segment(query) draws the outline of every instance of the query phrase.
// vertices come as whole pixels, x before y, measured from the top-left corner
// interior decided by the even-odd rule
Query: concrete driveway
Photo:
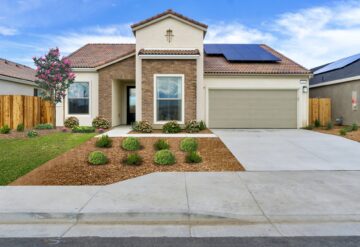
[[[213,132],[218,135],[247,171],[271,171],[294,170],[360,170],[360,143],[336,136],[305,130],[266,130],[214,129]]]

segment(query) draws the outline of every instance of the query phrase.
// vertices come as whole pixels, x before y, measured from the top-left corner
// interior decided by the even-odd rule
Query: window
[[[68,113],[71,114],[88,114],[89,112],[89,83],[87,82],[76,82],[72,84],[71,84],[68,90],[68,104],[69,108]]]
[[[157,75],[155,78],[155,86],[156,90],[155,111],[156,122],[160,122],[173,120],[183,122],[183,76],[173,75],[166,76],[162,75]]]
[[[34,88],[34,96],[38,96],[39,94],[38,93],[38,89],[36,88]]]

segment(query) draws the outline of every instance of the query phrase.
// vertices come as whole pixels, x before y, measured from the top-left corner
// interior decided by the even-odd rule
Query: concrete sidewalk
[[[0,187],[0,237],[61,237],[84,236],[117,237],[139,236],[146,237],[185,237],[246,236],[323,236],[360,235],[360,172],[322,171],[305,172],[235,172],[213,173],[155,173],[107,186],[19,187]]]

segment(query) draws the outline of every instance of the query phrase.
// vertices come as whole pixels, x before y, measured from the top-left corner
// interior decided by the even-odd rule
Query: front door
[[[129,125],[135,122],[136,103],[136,90],[134,86],[128,86],[127,89],[127,124]]]

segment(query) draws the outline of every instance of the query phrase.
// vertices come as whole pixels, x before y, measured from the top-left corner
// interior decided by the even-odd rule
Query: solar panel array
[[[319,74],[343,68],[348,65],[355,62],[360,59],[360,54],[357,54],[352,56],[344,58],[329,64],[315,71],[314,70],[314,74]]]
[[[230,62],[274,62],[281,61],[281,59],[277,57],[263,48],[257,44],[204,44],[204,50],[207,55],[222,55]]]

